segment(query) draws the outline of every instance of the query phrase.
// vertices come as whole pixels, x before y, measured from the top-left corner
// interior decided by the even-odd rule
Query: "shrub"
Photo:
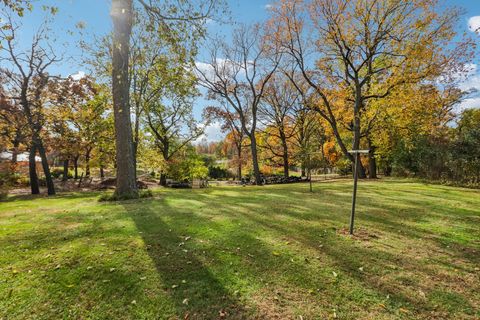
[[[225,179],[232,178],[233,176],[230,171],[226,170],[226,169],[215,166],[211,166],[209,167],[208,168],[208,176],[213,179]]]

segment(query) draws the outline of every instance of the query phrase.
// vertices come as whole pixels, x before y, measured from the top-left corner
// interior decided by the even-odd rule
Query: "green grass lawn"
[[[0,319],[333,319],[480,319],[480,192],[461,188],[427,185],[405,180],[388,180],[375,182],[360,181],[357,213],[357,235],[353,238],[347,235],[351,197],[351,182],[341,181],[314,184],[314,194],[308,193],[308,184],[255,187],[216,187],[200,190],[159,189],[154,191],[154,198],[115,203],[98,203],[99,193],[67,194],[49,198],[12,197],[0,204]]]

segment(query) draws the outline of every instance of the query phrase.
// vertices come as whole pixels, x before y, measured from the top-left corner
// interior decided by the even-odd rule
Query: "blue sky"
[[[81,51],[78,47],[78,43],[81,38],[75,27],[77,23],[82,22],[86,27],[84,31],[83,39],[89,41],[92,35],[101,36],[111,31],[112,26],[109,14],[111,0],[36,0],[34,11],[23,18],[24,27],[19,35],[20,39],[24,40],[27,45],[29,41],[33,31],[43,19],[45,13],[40,9],[43,4],[58,6],[59,11],[52,24],[59,51],[68,51],[68,55],[74,57],[53,68],[51,72],[65,75],[77,73],[84,70],[80,62]],[[261,21],[268,17],[268,5],[274,1],[264,0],[227,0],[228,7],[234,20],[241,23],[247,23]],[[443,0],[442,8],[457,6],[463,8],[465,12],[458,26],[460,32],[471,32],[468,28],[480,28],[480,0]],[[476,56],[472,66],[472,74],[462,85],[462,89],[475,88],[480,91],[480,55]],[[209,24],[209,31],[215,33],[228,33],[232,28],[231,24],[224,25],[214,22]],[[464,102],[461,107],[480,107],[480,94],[471,97]],[[208,140],[220,138],[218,126],[214,125],[207,129],[207,136]],[[201,114],[201,111],[207,102],[200,98],[195,107],[195,113],[197,117]],[[74,31],[72,35],[69,31]]]

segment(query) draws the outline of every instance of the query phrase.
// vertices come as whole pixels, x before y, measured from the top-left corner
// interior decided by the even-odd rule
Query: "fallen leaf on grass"
[[[280,256],[280,253],[275,251],[271,253],[275,256]]]
[[[184,305],[188,305],[189,299],[185,298],[182,302]]]
[[[61,268],[61,265],[59,264],[53,269],[57,270]]]
[[[399,311],[403,313],[409,313],[409,310],[404,308],[399,308]]]
[[[137,304],[136,300],[132,300],[131,303],[132,305],[136,305]]]
[[[146,277],[140,277],[140,280],[146,280]]]
[[[338,274],[334,271],[332,271],[333,276],[336,278],[338,277]]]
[[[110,272],[114,272],[116,269],[117,268],[110,268]]]
[[[175,284],[170,287],[173,289],[174,289],[178,287],[179,286]]]
[[[364,270],[364,267],[360,267],[357,269],[361,272],[365,271]]]

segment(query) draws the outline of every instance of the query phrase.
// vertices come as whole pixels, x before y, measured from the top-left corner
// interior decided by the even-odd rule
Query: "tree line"
[[[22,27],[22,14],[31,8],[30,1],[3,1],[7,13],[0,31],[2,44],[0,129],[2,133],[2,149],[12,150],[12,165],[21,149],[29,152],[29,179],[32,193],[39,193],[35,156],[40,156],[48,193],[55,194],[55,188],[47,153],[53,154],[63,163],[63,178],[67,180],[69,168],[73,166],[76,177],[80,160],[88,177],[92,163],[99,169],[102,178],[107,167],[116,173],[116,194],[125,197],[137,197],[137,167],[158,171],[160,184],[165,185],[167,177],[205,176],[207,171],[193,145],[209,124],[218,122],[225,135],[217,154],[227,158],[238,179],[251,170],[255,182],[260,183],[268,168],[279,168],[287,178],[292,167],[299,167],[303,175],[311,166],[348,171],[355,160],[350,149],[369,149],[367,157],[359,162],[359,177],[376,178],[378,173],[421,176],[428,178],[479,183],[478,110],[467,110],[460,114],[455,107],[469,93],[458,89],[460,79],[467,73],[475,51],[474,39],[456,34],[461,11],[455,9],[440,11],[436,1],[426,0],[405,1],[367,0],[281,0],[270,6],[268,20],[252,25],[240,25],[228,36],[206,36],[207,20],[225,13],[223,4],[215,0],[165,3],[125,0],[112,0],[113,32],[90,43],[81,43],[87,57],[82,65],[92,71],[90,76],[61,77],[51,74],[49,69],[66,59],[53,49],[50,26],[57,13],[56,8],[46,8],[48,15],[28,47],[19,45],[17,33]],[[196,99],[203,93],[212,105],[204,109],[203,120],[195,119],[193,111]]]

